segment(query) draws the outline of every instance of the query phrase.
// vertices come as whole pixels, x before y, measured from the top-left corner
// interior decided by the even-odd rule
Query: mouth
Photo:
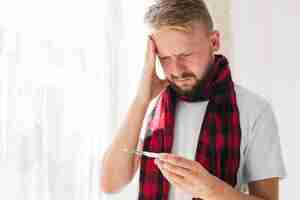
[[[188,77],[190,78],[176,79],[176,82],[181,83],[187,83],[187,82],[192,80],[192,78]]]
[[[183,90],[190,89],[192,87],[193,87],[194,82],[192,78],[186,78],[182,79],[177,79],[175,82],[177,86]]]

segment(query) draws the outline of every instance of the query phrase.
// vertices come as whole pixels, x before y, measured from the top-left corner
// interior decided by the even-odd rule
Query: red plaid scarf
[[[145,151],[171,153],[173,141],[173,135],[175,119],[174,116],[177,99],[188,101],[204,101],[209,100],[203,122],[201,127],[195,159],[200,163],[212,174],[233,186],[236,186],[237,172],[239,167],[240,155],[240,148],[241,132],[239,118],[239,114],[234,87],[227,59],[221,55],[215,55],[214,61],[201,89],[200,89],[196,99],[190,99],[186,97],[178,97],[172,88],[168,87],[161,93],[152,113],[152,118],[148,125],[143,147]],[[153,159],[142,156],[139,183],[139,200],[167,200],[169,192],[169,182],[163,176],[155,164]]]

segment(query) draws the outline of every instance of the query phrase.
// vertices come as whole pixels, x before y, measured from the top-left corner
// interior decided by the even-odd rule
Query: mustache
[[[171,75],[172,80],[180,79],[191,78],[196,78],[195,74],[194,74],[190,72],[184,72],[180,75],[182,76],[176,76],[172,74]]]

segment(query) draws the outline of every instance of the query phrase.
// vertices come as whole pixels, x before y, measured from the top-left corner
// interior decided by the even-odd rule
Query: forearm
[[[131,105],[129,109],[126,117],[111,145],[105,153],[102,162],[102,173],[101,180],[102,190],[106,192],[114,192],[118,190],[128,183],[132,178],[134,174],[134,156],[128,155],[122,151],[123,148],[134,149],[136,148],[138,143],[140,131],[142,126],[144,117],[148,106],[148,104],[143,103],[136,98]]]
[[[223,181],[222,182],[219,178],[215,187],[215,193],[208,199],[206,200],[228,200],[226,199],[235,200],[269,200],[264,198],[258,197],[241,192],[235,189],[231,186]]]

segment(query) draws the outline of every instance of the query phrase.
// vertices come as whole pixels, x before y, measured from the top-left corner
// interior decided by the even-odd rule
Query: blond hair
[[[155,29],[159,29],[163,27],[167,27],[173,29],[185,31],[190,31],[194,22],[200,22],[205,25],[209,32],[213,31],[213,21],[211,16],[208,10],[206,5],[203,0],[155,0],[154,4],[149,6],[145,14],[144,20],[146,24],[150,25],[150,27]]]

